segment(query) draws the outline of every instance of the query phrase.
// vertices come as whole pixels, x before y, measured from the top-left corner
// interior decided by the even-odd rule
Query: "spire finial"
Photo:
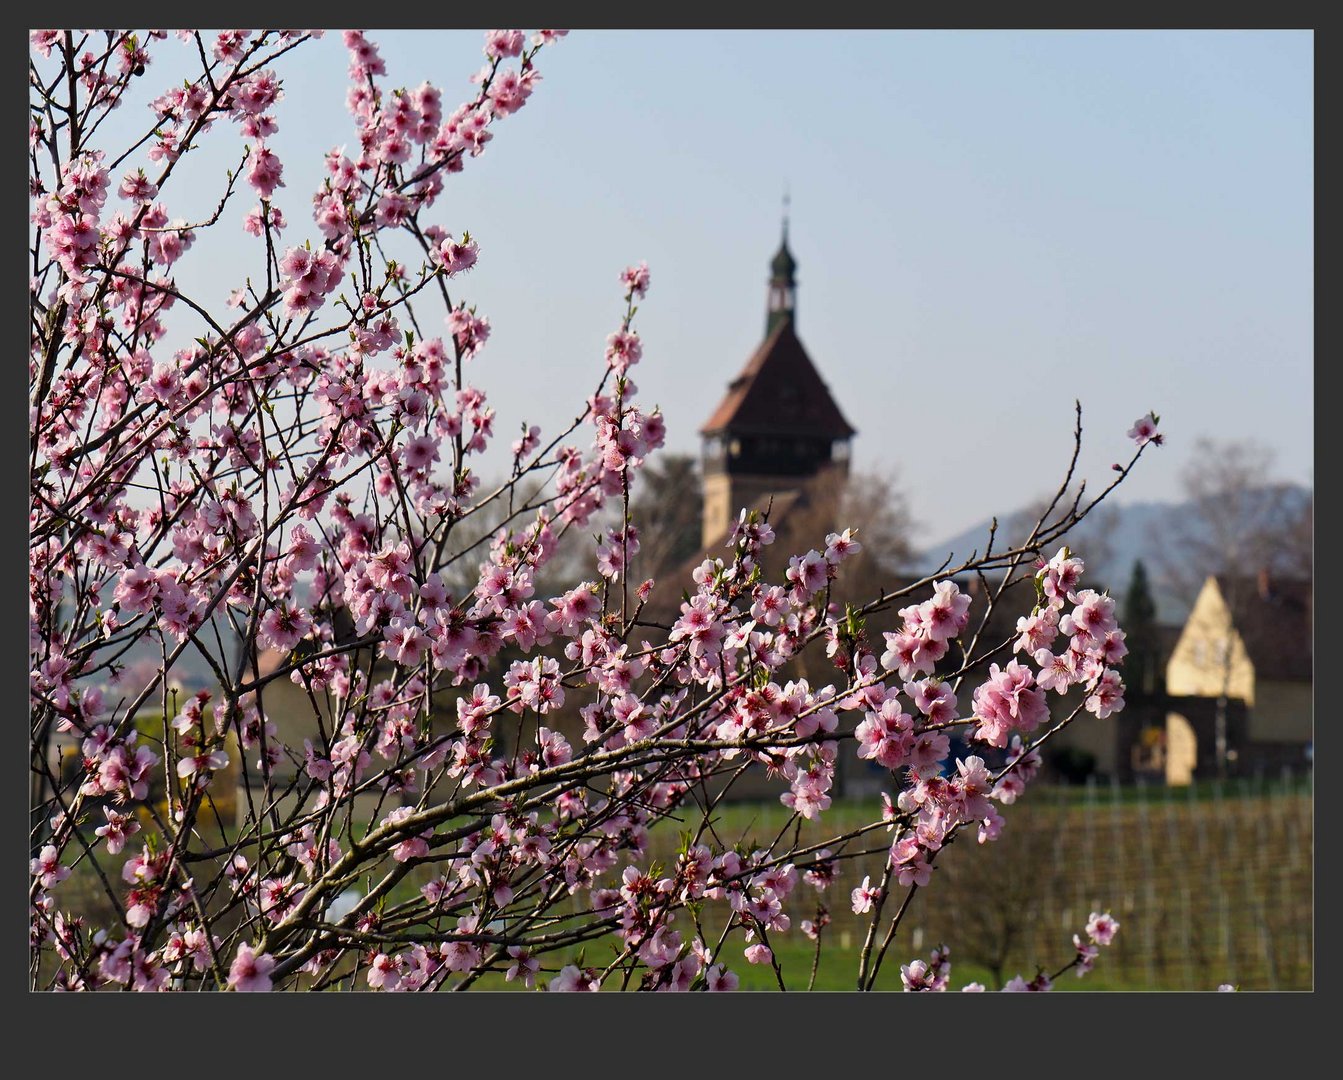
[[[786,181],[783,197],[783,209],[782,230],[783,244],[787,245],[789,226],[789,213],[790,201],[789,186]]]

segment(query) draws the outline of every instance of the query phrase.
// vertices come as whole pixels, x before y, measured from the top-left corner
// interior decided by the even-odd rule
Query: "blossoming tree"
[[[624,570],[638,540],[629,507],[642,465],[664,443],[664,418],[638,404],[631,372],[644,350],[633,320],[651,279],[642,263],[619,275],[619,321],[567,421],[526,426],[501,484],[482,484],[479,461],[495,434],[486,391],[467,379],[491,329],[468,299],[478,244],[433,222],[440,196],[538,87],[538,58],[564,31],[490,31],[469,99],[446,113],[438,87],[391,88],[376,44],[346,31],[355,150],[329,152],[320,189],[289,203],[273,105],[284,95],[283,66],[317,34],[297,31],[141,32],[35,31],[30,64],[31,322],[30,379],[31,977],[32,987],[460,989],[499,981],[551,989],[732,989],[739,963],[769,964],[781,989],[793,980],[770,943],[799,931],[820,944],[825,917],[800,897],[829,886],[841,861],[874,857],[873,872],[844,900],[867,924],[853,959],[854,986],[871,989],[917,891],[929,888],[938,852],[959,838],[991,842],[1039,765],[1038,746],[1067,725],[1122,708],[1124,643],[1109,598],[1082,586],[1083,563],[1058,543],[1158,439],[1155,416],[1135,425],[1136,451],[1099,496],[1067,498],[1073,467],[1024,546],[985,552],[856,608],[835,609],[830,586],[862,538],[834,532],[823,550],[792,553],[785,578],[766,581],[760,557],[775,536],[766,518],[743,514],[728,546],[683,581],[630,583]],[[223,310],[179,289],[172,268],[230,240],[219,228],[225,207],[255,199],[243,222],[257,262]],[[246,144],[207,221],[171,219],[166,204],[182,158],[233,126]],[[771,842],[745,850],[718,835],[716,813],[743,774],[764,771],[779,781],[790,824]],[[804,843],[798,823],[825,830],[838,758],[846,753],[877,763],[890,783],[864,823]],[[103,123],[165,49],[186,50],[197,74],[154,99],[136,142],[104,147]],[[537,594],[555,552],[599,528],[585,579]],[[1085,971],[1118,924],[1097,912],[1059,961]],[[835,680],[820,687],[789,675],[792,658],[812,647],[832,654]],[[988,611],[1021,595],[1027,585],[1014,641],[983,641]],[[949,952],[901,969],[907,989],[946,989]],[[655,592],[684,597],[674,621],[660,627],[641,617]],[[213,685],[186,697],[174,677],[188,659],[208,665]],[[664,866],[647,855],[652,831],[681,830],[679,852]],[[987,612],[972,620],[964,580],[992,581]],[[904,622],[870,642],[864,618],[889,608]],[[302,716],[272,716],[279,687],[293,688]],[[66,899],[73,875],[99,898],[83,910]],[[951,731],[981,744],[983,753],[952,759]],[[1048,988],[1044,969],[1012,988]],[[388,257],[393,239],[417,256]],[[962,681],[984,676],[968,703]]]

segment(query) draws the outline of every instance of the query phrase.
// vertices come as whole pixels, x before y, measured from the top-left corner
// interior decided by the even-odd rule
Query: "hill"
[[[1182,625],[1192,604],[1189,582],[1200,583],[1209,568],[1198,565],[1205,550],[1218,547],[1218,521],[1228,524],[1230,535],[1248,536],[1266,521],[1273,525],[1298,519],[1313,498],[1312,489],[1298,485],[1276,485],[1245,492],[1236,507],[1224,504],[1206,513],[1193,501],[1102,504],[1094,519],[1088,517],[1067,540],[1087,562],[1089,580],[1097,587],[1105,587],[1122,601],[1135,561],[1142,558],[1149,572],[1160,624]],[[979,524],[922,550],[917,566],[926,570],[940,565],[950,552],[957,563],[985,546],[991,519],[986,519]],[[1024,509],[1001,517],[996,549],[1003,547],[1003,540],[1024,539],[1034,521]],[[1291,573],[1285,553],[1280,553],[1278,564],[1270,567],[1274,572]]]

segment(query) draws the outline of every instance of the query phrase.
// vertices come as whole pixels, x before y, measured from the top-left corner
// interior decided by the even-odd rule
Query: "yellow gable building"
[[[1313,738],[1313,681],[1312,587],[1309,581],[1275,579],[1263,572],[1257,577],[1210,576],[1205,582],[1167,664],[1166,689],[1171,698],[1208,699],[1214,708],[1198,710],[1211,718],[1211,724],[1194,722],[1193,709],[1181,710],[1180,701],[1172,701],[1167,718],[1166,781],[1181,785],[1200,775],[1248,774],[1287,767],[1295,771],[1308,766]]]

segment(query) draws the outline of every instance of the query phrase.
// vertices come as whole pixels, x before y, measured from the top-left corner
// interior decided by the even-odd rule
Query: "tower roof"
[[[767,434],[805,434],[845,440],[857,433],[840,411],[830,392],[797,336],[791,318],[778,323],[731,383],[725,396],[700,430],[705,435],[726,431]]]

